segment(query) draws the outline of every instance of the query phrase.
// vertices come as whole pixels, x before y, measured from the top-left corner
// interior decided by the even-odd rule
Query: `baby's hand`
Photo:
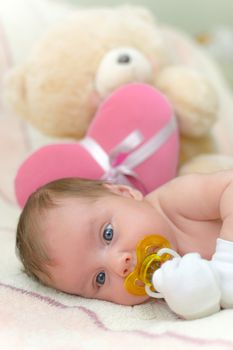
[[[193,319],[203,317],[219,311],[220,309],[220,299],[221,295],[217,277],[214,272],[209,261],[202,259],[198,253],[189,253],[182,257],[177,257],[164,263],[153,275],[153,284],[155,289],[162,294],[168,305],[175,313],[187,319]]]

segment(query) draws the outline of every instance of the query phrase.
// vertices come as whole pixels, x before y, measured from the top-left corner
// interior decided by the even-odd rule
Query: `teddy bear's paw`
[[[182,134],[191,137],[199,137],[207,134],[217,118],[218,102],[217,96],[215,91],[205,76],[204,76],[199,72],[189,67],[181,66],[171,66],[164,69],[159,75],[156,82],[157,86],[169,99],[172,103],[178,120],[180,130]]]
[[[179,169],[179,175],[183,175],[196,172],[201,173],[209,173],[218,171],[225,170],[233,169],[233,156],[231,156],[220,154],[203,154],[193,158]]]

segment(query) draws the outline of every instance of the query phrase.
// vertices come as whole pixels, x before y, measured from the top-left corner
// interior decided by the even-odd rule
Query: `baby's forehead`
[[[44,211],[44,217],[42,218],[45,235],[46,242],[49,238],[50,232],[56,231],[60,233],[61,227],[68,232],[72,232],[76,229],[77,230],[81,229],[85,226],[93,225],[94,228],[97,223],[103,224],[103,221],[107,219],[117,206],[113,203],[115,198],[120,197],[115,195],[106,195],[92,198],[90,197],[83,197],[85,198],[71,196],[63,197],[58,199],[55,206]]]
[[[119,199],[122,197],[114,193],[112,193],[108,190],[103,190],[99,192],[90,193],[85,195],[77,195],[73,194],[73,195],[69,194],[65,195],[59,195],[54,197],[54,207],[65,206],[70,205],[68,204],[79,205],[96,204],[96,203],[104,201],[107,199],[109,201],[113,200],[117,198]]]
[[[101,198],[80,197],[70,196],[65,196],[63,197],[59,197],[54,201],[54,205],[44,210],[41,218],[45,225],[51,227],[55,226],[58,228],[60,227],[58,225],[73,217],[77,221],[83,222],[87,220],[90,216],[90,214],[94,214],[96,212],[95,208],[99,207],[97,204],[102,201],[103,197]]]

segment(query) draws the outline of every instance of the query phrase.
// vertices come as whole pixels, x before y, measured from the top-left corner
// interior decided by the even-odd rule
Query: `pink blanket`
[[[15,116],[5,111],[0,100],[0,162],[1,166],[0,175],[0,349],[17,350],[25,349],[46,350],[117,349],[158,349],[162,350],[173,349],[186,350],[207,349],[212,350],[233,349],[233,334],[232,330],[233,318],[233,310],[225,310],[208,318],[192,321],[184,321],[176,317],[167,307],[163,301],[149,303],[133,307],[120,306],[105,302],[85,299],[78,297],[64,294],[45,287],[29,279],[21,270],[21,265],[15,255],[15,232],[19,210],[16,204],[13,191],[13,180],[17,167],[27,154],[39,146],[54,141],[43,136]],[[10,64],[10,59],[4,38],[4,33],[0,30],[0,77],[6,71]],[[226,139],[224,130],[222,128],[219,136],[226,150],[232,150]],[[231,117],[233,113],[233,103],[231,103]]]

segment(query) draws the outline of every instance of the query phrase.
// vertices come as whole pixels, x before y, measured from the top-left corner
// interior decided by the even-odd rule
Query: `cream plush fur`
[[[5,88],[5,97],[12,109],[26,119],[39,130],[49,135],[79,139],[83,137],[101,101],[118,87],[129,82],[140,81],[151,84],[162,91],[172,103],[178,122],[181,135],[181,164],[185,164],[184,172],[189,171],[191,165],[194,170],[208,171],[210,163],[216,167],[233,167],[232,157],[212,157],[208,164],[209,155],[199,158],[195,158],[198,154],[217,153],[217,145],[212,134],[213,126],[219,116],[219,107],[221,99],[216,81],[213,76],[218,74],[213,63],[195,44],[191,39],[179,32],[156,23],[151,13],[145,8],[129,6],[121,6],[114,8],[87,8],[81,9],[52,29],[40,40],[23,65],[14,69],[7,77]]]

